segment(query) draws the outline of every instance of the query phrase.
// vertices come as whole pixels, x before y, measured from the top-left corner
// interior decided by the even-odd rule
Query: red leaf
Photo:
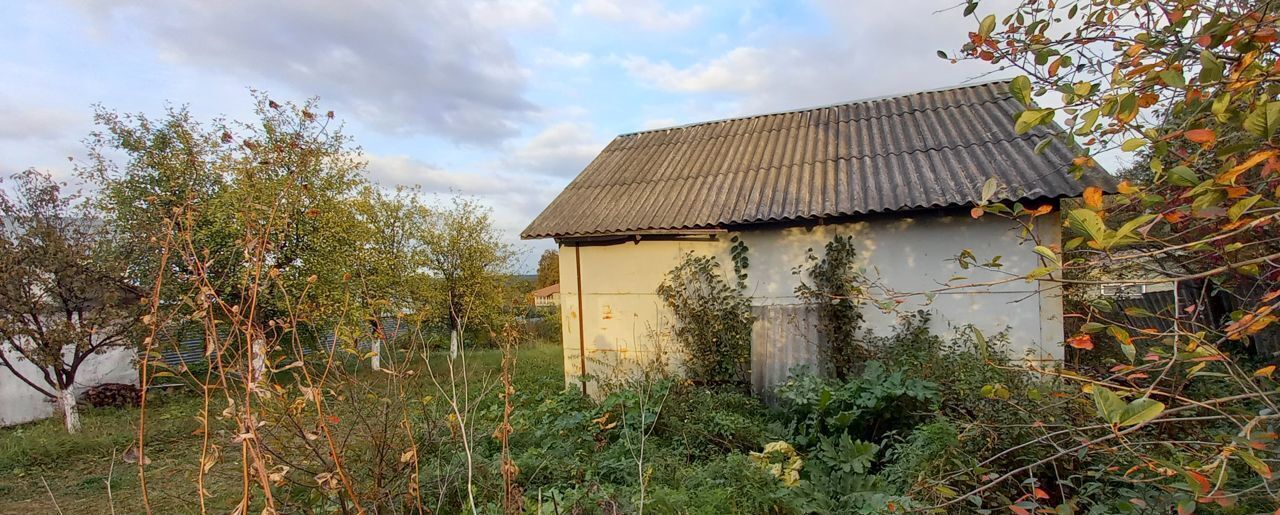
[[[1037,487],[1034,490],[1035,497],[1038,499],[1048,499],[1051,497],[1042,489]]]
[[[1211,129],[1192,129],[1194,130],[1189,130],[1184,133],[1184,137],[1193,142],[1202,144],[1213,143],[1216,139],[1216,133]]]
[[[1030,515],[1029,511],[1023,508],[1019,507],[1015,505],[1010,505],[1009,508],[1010,510],[1019,515]]]
[[[975,207],[971,209],[970,214],[972,218],[977,219],[981,218],[984,213],[983,207]]]

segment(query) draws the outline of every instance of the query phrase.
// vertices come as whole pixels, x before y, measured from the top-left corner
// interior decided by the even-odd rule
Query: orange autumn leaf
[[[1205,144],[1213,143],[1216,139],[1216,133],[1211,129],[1193,129],[1185,132],[1183,136],[1194,143]]]
[[[1190,486],[1194,486],[1198,488],[1198,493],[1208,492],[1213,487],[1205,476],[1197,472],[1191,470],[1187,470],[1186,475],[1193,480],[1195,484]]]
[[[1217,176],[1215,180],[1221,184],[1233,184],[1238,176],[1259,163],[1276,155],[1275,149],[1257,152],[1238,165]]]
[[[979,219],[983,216],[984,212],[983,208],[979,206],[972,208],[970,212],[970,216],[975,219]]]
[[[1053,206],[1049,204],[1044,204],[1039,206],[1034,209],[1028,211],[1030,215],[1034,217],[1044,215],[1049,213],[1053,211]]]
[[[1175,211],[1177,210],[1164,213],[1161,215],[1167,222],[1172,223],[1176,223],[1186,218],[1186,214],[1181,211]]]
[[[1255,371],[1253,375],[1256,377],[1266,377],[1270,378],[1276,369],[1276,365],[1269,365],[1261,368]]]
[[[1034,488],[1034,494],[1037,499],[1049,499],[1050,497],[1048,493],[1042,489],[1037,487],[1038,488]]]
[[[1090,350],[1094,348],[1091,336],[1087,334],[1082,334],[1073,337],[1067,340],[1067,344],[1073,348],[1085,350]]]
[[[1124,180],[1119,183],[1117,187],[1117,191],[1122,194],[1130,194],[1135,193],[1139,190],[1131,184],[1128,180]]]
[[[1090,186],[1085,188],[1083,195],[1084,201],[1087,206],[1094,209],[1100,209],[1102,206],[1102,201],[1103,193],[1101,189],[1095,186]]]

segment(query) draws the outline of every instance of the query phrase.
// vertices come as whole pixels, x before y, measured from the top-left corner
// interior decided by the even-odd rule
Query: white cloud
[[[20,106],[0,100],[0,140],[50,140],[68,138],[76,131],[84,128],[87,118],[78,116],[68,111],[53,108],[33,106]]]
[[[500,28],[519,28],[534,27],[552,23],[555,19],[555,15],[551,5],[545,0],[475,0],[469,7],[473,18],[482,24]]]
[[[566,182],[562,179],[527,173],[515,173],[500,171],[480,171],[470,172],[444,169],[411,157],[401,155],[389,156],[368,156],[371,179],[385,187],[400,185],[418,185],[422,193],[447,198],[454,196],[472,197],[492,209],[495,227],[503,234],[505,241],[534,254],[521,257],[518,267],[522,270],[531,269],[532,259],[545,248],[551,248],[551,242],[520,242],[519,234],[557,195]]]
[[[532,23],[549,15],[541,3],[491,0],[467,10],[447,1],[354,3],[346,0],[290,0],[277,2],[173,0],[158,3],[129,0],[105,2],[81,0],[77,3],[104,33],[119,32],[123,38],[135,32],[148,36],[161,56],[172,63],[231,73],[260,88],[282,83],[302,95],[319,95],[349,115],[385,133],[432,134],[463,142],[494,142],[518,133],[518,123],[538,108],[524,96],[528,78],[501,26]]]
[[[777,57],[768,51],[750,47],[738,47],[719,57],[683,68],[678,68],[666,62],[653,62],[641,56],[629,56],[623,60],[623,65],[631,75],[660,89],[678,92],[704,92],[713,91],[746,93],[758,90],[769,80],[769,74],[775,68],[770,61]]]
[[[525,142],[512,150],[503,160],[504,167],[513,169],[524,170],[561,177],[574,177],[604,148],[608,140],[599,136],[590,125],[576,122],[560,122],[548,126]]]
[[[590,63],[592,59],[592,54],[585,52],[563,52],[549,48],[540,48],[534,52],[533,58],[536,63],[541,65],[568,68],[581,68]]]
[[[720,54],[681,66],[633,55],[619,61],[630,76],[655,89],[673,92],[707,94],[711,102],[722,101],[726,94],[735,101],[719,114],[724,116],[770,112],[959,84],[997,69],[984,63],[961,63],[954,66],[934,55],[938,49],[951,51],[962,45],[977,22],[962,16],[958,10],[929,14],[952,4],[939,0],[937,5],[915,4],[909,9],[892,3],[846,2],[835,0],[817,0],[817,7],[832,28],[812,35],[766,32]],[[1008,6],[990,6],[984,3],[983,8],[1003,13]]]
[[[676,30],[687,28],[699,21],[703,14],[703,9],[700,5],[678,11],[670,9],[657,0],[582,0],[573,7],[573,14],[584,15],[615,23],[636,24],[647,30],[659,31]]]

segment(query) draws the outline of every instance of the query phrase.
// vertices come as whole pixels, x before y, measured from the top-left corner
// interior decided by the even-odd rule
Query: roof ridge
[[[623,148],[613,148],[612,144],[606,146],[600,153],[617,152],[687,144],[731,138],[744,135],[752,135],[776,133],[795,129],[801,126],[789,126],[781,128],[773,128],[757,131],[742,131],[734,133],[697,137],[689,139],[667,140],[655,143],[645,143],[637,144]],[[890,118],[963,107],[979,106],[1007,101],[1011,98],[996,98],[974,102],[925,108],[915,108],[894,113],[876,115],[824,123],[809,123],[804,126],[817,127],[826,125],[857,122]],[[619,136],[615,139],[625,137],[647,133],[633,133]],[[760,118],[771,116],[777,116],[777,114],[756,115],[755,117]],[[813,108],[809,110],[824,109],[822,108]],[[706,123],[723,123],[719,121]]]
[[[876,96],[821,105],[792,109],[781,111],[735,116],[712,120],[687,123],[668,127],[663,127],[630,132],[619,134],[616,138],[631,136],[656,132],[675,130],[720,123],[804,112],[849,105],[869,103],[884,100],[973,88],[1011,81],[1011,78],[1003,78],[949,86],[927,89],[905,93],[899,93]],[[966,105],[977,105],[975,104],[962,104]]]
[[[841,156],[830,159],[820,159],[791,164],[787,167],[794,167],[828,162],[851,161],[857,159],[872,159],[882,157],[900,156],[926,152],[936,152],[956,150],[1002,143],[1008,143],[1025,140],[1029,140],[1038,136],[1045,138],[1052,138],[1052,134],[1042,134],[1031,133],[1010,138],[995,139],[956,145],[945,145],[937,147],[926,147],[908,150],[871,154]],[[593,185],[580,185],[573,181],[565,187],[566,190],[635,185],[659,183],[682,179],[702,178],[767,170],[776,170],[784,168],[779,166],[767,166],[732,170],[713,173],[666,179],[653,179]]]

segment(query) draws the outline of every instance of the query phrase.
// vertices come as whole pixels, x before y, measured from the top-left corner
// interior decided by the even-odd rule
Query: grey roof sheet
[[[521,234],[525,238],[567,237],[704,228],[967,205],[979,200],[982,184],[992,176],[1010,188],[1006,201],[1078,196],[1089,183],[1113,188],[1111,177],[1101,171],[1078,181],[1067,172],[1075,153],[1056,141],[1038,155],[1033,149],[1051,130],[1041,127],[1027,134],[1015,135],[1014,119],[1023,107],[1009,94],[1006,81],[1001,81],[788,112],[746,117],[621,135],[614,139]]]

